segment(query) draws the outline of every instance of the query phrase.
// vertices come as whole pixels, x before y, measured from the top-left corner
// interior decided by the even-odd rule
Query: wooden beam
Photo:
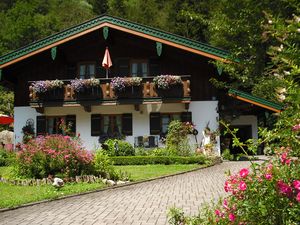
[[[281,112],[281,110],[276,109],[272,107],[268,106],[265,105],[251,100],[232,94],[229,94],[229,96],[230,96],[237,99],[253,104],[261,107],[264,108],[268,109],[277,113]]]

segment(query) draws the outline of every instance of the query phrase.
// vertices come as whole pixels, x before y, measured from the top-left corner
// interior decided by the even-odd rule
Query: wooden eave
[[[161,43],[167,45],[216,60],[228,61],[229,55],[227,51],[196,41],[180,36],[166,32],[153,28],[118,18],[105,15],[93,19],[48,37],[35,42],[0,57],[0,69],[8,66],[27,58],[67,42],[104,27],[107,27],[118,30]]]
[[[283,109],[283,105],[269,101],[265,99],[255,96],[249,94],[244,92],[233,89],[231,89],[228,91],[228,95],[232,97],[249,103],[272,111],[277,113],[282,111]]]

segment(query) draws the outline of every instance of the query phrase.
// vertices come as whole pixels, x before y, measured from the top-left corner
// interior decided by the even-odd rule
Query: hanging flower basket
[[[142,78],[140,77],[116,77],[111,80],[111,86],[114,91],[115,95],[119,98],[140,98],[142,94],[142,90],[141,86]]]
[[[32,88],[39,100],[58,100],[63,99],[64,95],[64,91],[63,86],[64,82],[60,80],[47,80],[43,81],[36,81],[32,83]]]
[[[101,91],[100,83],[99,79],[92,78],[90,79],[75,79],[70,81],[70,85],[72,89],[73,89],[77,99],[92,99],[101,98],[102,94],[102,89]]]
[[[160,97],[172,98],[176,98],[183,97],[183,84],[180,76],[172,75],[162,75],[155,77],[153,80],[157,92]]]

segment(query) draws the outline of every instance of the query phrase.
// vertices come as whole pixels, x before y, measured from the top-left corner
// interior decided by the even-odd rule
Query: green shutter
[[[161,124],[160,117],[160,113],[150,113],[150,133],[151,135],[155,135],[160,134],[161,130]]]
[[[46,117],[44,116],[37,116],[37,125],[36,130],[37,136],[40,135],[45,135],[46,133]]]
[[[70,123],[71,135],[74,135],[75,137],[76,133],[76,115],[67,115],[66,118],[66,124],[68,127]]]
[[[122,117],[122,134],[129,136],[133,134],[133,126],[132,115],[131,113],[129,114],[123,114]]]
[[[192,122],[192,112],[182,112],[181,117],[181,121],[184,122]]]
[[[118,59],[116,63],[117,63],[118,72],[117,70],[118,77],[119,76],[123,77],[125,76],[129,76],[130,74],[130,70],[129,59]]]
[[[150,58],[149,63],[149,75],[152,76],[160,75],[160,68],[159,59],[157,58]]]
[[[100,136],[101,132],[101,114],[95,114],[91,115],[91,136]]]

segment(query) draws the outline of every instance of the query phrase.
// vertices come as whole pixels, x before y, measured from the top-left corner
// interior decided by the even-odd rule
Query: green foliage
[[[125,141],[116,139],[107,139],[109,140],[105,141],[103,149],[109,156],[130,156],[135,155],[135,151],[132,145],[129,143]]]
[[[92,6],[84,0],[79,1],[75,0],[62,1],[58,0],[41,1],[39,0],[26,1],[18,0],[13,4],[7,5],[6,10],[0,12],[1,21],[0,40],[0,55],[1,55],[7,52],[23,46],[44,37],[84,21],[92,17],[93,15],[92,10]]]
[[[119,156],[117,157],[110,157],[110,158],[114,163],[114,165],[137,165],[158,164],[163,164],[167,165],[172,164],[204,164],[209,162],[209,159],[204,156],[193,156],[189,157],[171,156]]]
[[[0,166],[7,166],[12,165],[15,160],[16,154],[13,152],[7,150],[3,148],[0,148]]]
[[[222,154],[222,158],[228,160],[234,160],[234,155],[231,154],[229,149],[225,149]]]
[[[173,120],[169,125],[168,128],[168,133],[166,139],[166,147],[171,154],[172,155],[186,156],[191,155],[191,149],[189,144],[188,135],[191,131],[189,126],[185,123],[181,122],[177,120]]]
[[[117,180],[118,176],[113,166],[113,163],[109,156],[103,151],[101,150],[97,150],[94,159],[94,166],[96,175],[106,178],[108,178]]]

